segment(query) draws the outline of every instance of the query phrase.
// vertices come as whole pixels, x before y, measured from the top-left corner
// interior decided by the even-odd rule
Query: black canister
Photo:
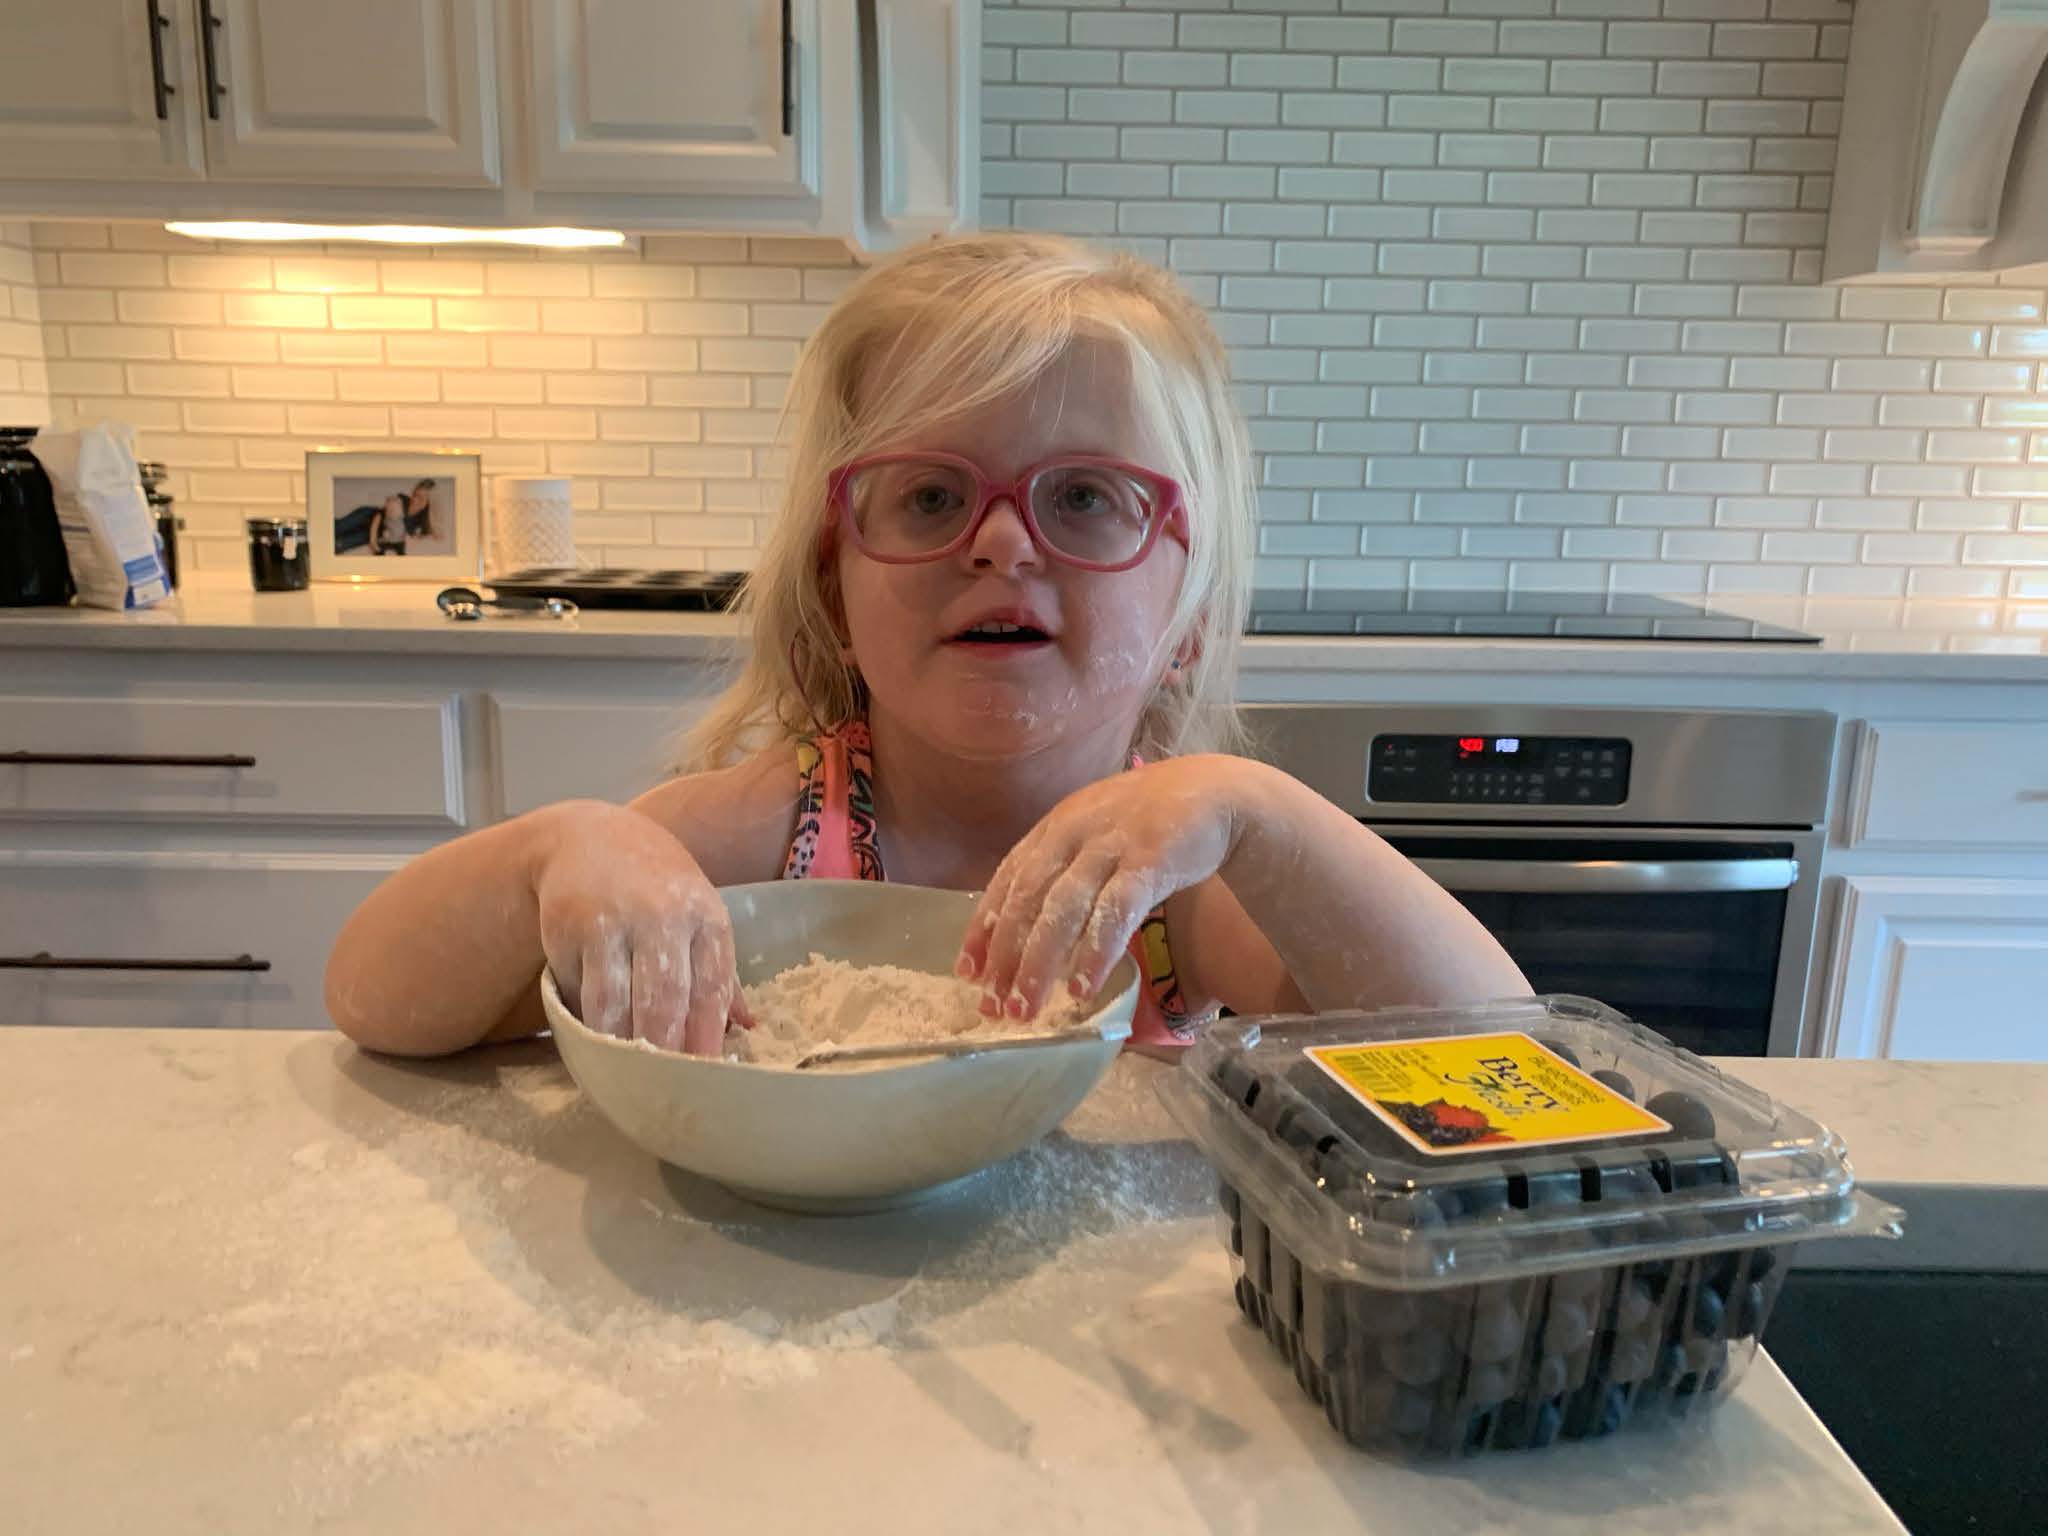
[[[0,606],[58,605],[70,602],[74,586],[48,477],[29,447],[36,428],[0,428]]]
[[[256,591],[279,592],[304,590],[309,582],[309,550],[306,519],[302,517],[252,518],[246,520],[252,583]]]
[[[143,461],[137,464],[139,477],[150,509],[169,586],[175,591],[179,582],[178,549],[178,532],[183,526],[174,509],[174,498],[163,488],[168,473],[161,462]]]

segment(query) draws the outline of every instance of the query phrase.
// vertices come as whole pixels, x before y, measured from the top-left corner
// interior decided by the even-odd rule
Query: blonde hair
[[[685,769],[723,766],[771,741],[838,727],[861,715],[864,685],[842,650],[830,577],[820,552],[830,470],[853,457],[913,441],[922,430],[1026,388],[1082,337],[1121,345],[1139,418],[1150,427],[1189,503],[1189,557],[1165,643],[1189,658],[1146,702],[1131,747],[1148,758],[1237,747],[1242,742],[1234,702],[1238,646],[1249,603],[1255,532],[1255,490],[1247,430],[1230,391],[1226,353],[1206,315],[1165,272],[1137,259],[1050,234],[982,233],[940,239],[899,254],[870,270],[839,300],[809,341],[795,371],[784,416],[789,453],[781,511],[741,597],[739,611],[752,617],[752,646],[735,680],[682,742]]]

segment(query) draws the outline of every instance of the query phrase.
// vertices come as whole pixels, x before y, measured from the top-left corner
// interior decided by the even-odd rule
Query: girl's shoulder
[[[778,879],[795,826],[800,778],[798,741],[781,741],[729,766],[670,779],[632,802],[632,807],[664,827],[686,847],[715,886]]]

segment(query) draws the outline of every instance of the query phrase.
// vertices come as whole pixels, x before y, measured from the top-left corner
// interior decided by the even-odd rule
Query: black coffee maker
[[[68,604],[75,591],[47,474],[29,449],[36,428],[0,428],[0,607]]]

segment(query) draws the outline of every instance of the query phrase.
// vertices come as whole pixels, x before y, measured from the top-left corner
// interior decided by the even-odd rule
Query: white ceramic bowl
[[[567,1010],[551,976],[543,975],[543,1001],[562,1056],[581,1088],[628,1138],[652,1155],[758,1202],[787,1209],[850,1212],[907,1203],[1014,1154],[1049,1132],[1075,1108],[1110,1066],[1130,1028],[1139,978],[1135,961],[1124,956],[1086,1018],[1102,1026],[1106,1037],[1039,1048],[832,1071],[739,1063],[650,1050],[588,1029]],[[972,894],[886,883],[803,879],[730,887],[721,891],[733,923],[741,984],[757,982],[819,954],[859,964],[891,964],[948,976],[974,907]]]

